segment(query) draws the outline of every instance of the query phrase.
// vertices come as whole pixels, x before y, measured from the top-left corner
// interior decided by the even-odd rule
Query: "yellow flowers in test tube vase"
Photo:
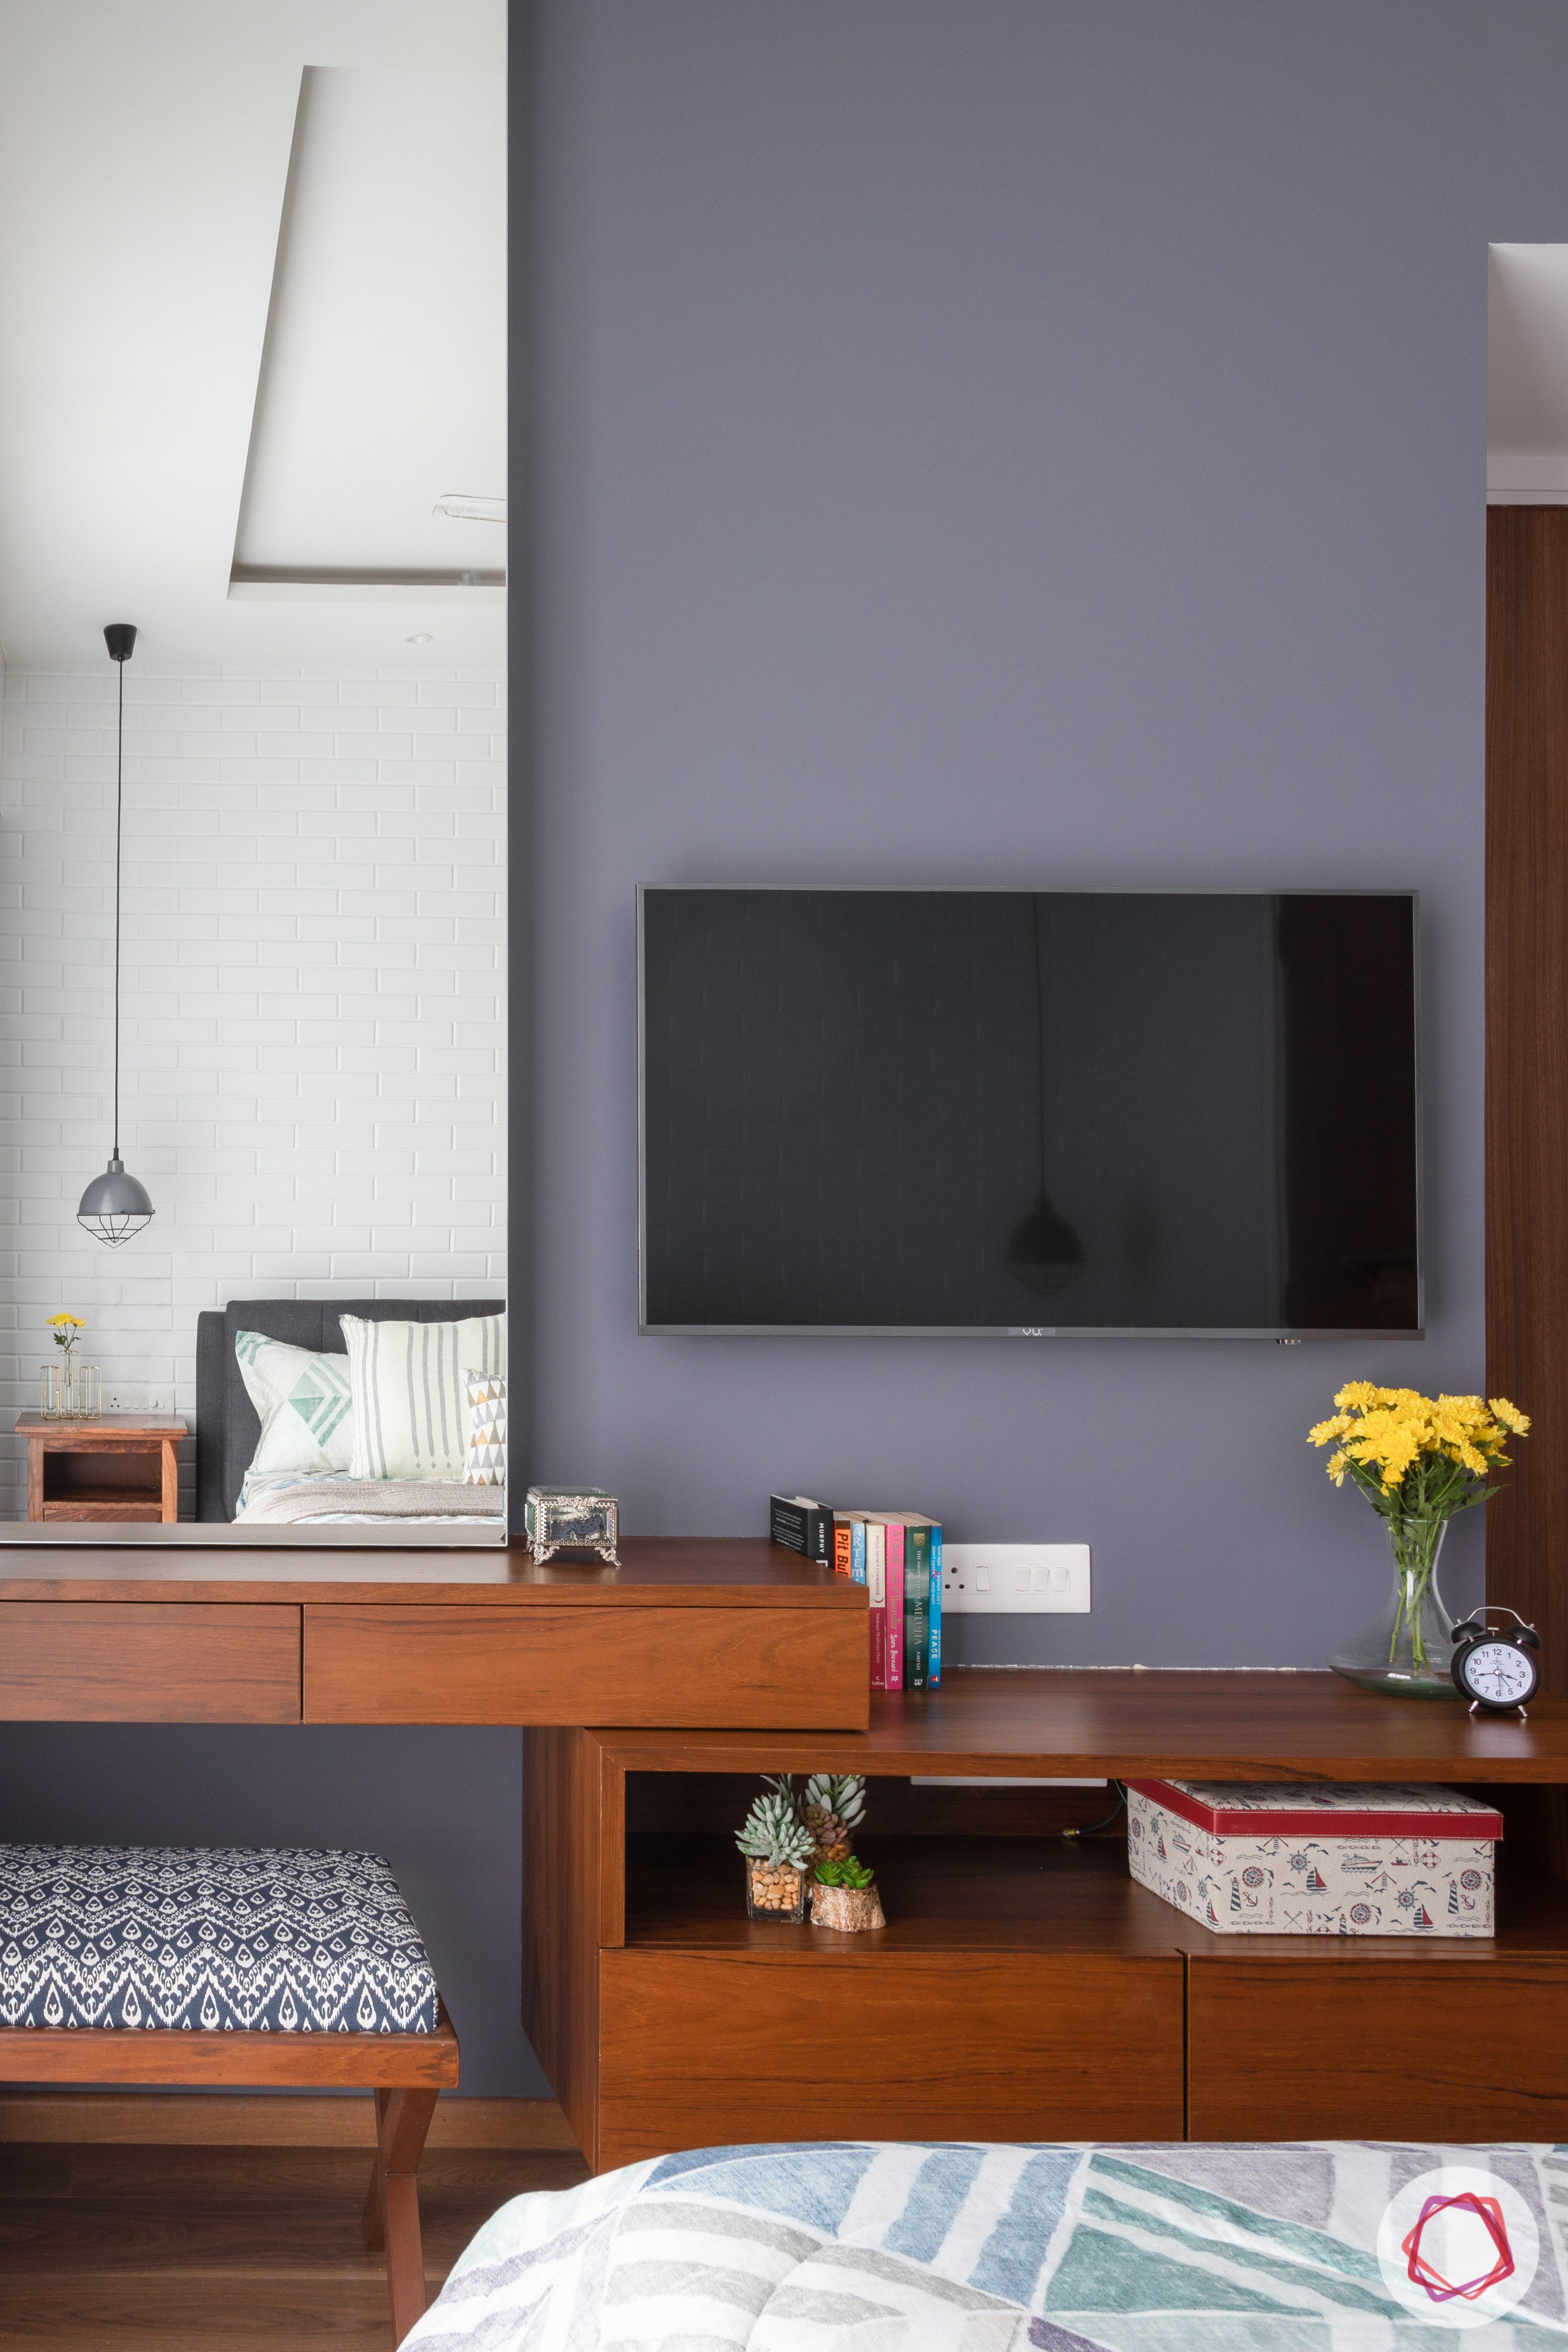
[[[1365,1688],[1410,1696],[1458,1696],[1450,1674],[1454,1626],[1437,1586],[1437,1564],[1448,1522],[1458,1513],[1490,1499],[1492,1474],[1510,1465],[1507,1444],[1530,1429],[1530,1420],[1506,1399],[1442,1395],[1433,1400],[1412,1391],[1352,1381],[1336,1393],[1334,1414],[1310,1430],[1310,1444],[1335,1448],[1325,1468],[1336,1486],[1351,1480],[1384,1520],[1394,1564],[1393,1592],[1381,1619],[1330,1660],[1334,1669]]]
[[[55,1360],[39,1367],[39,1414],[44,1419],[93,1419],[101,1413],[101,1368],[76,1361],[76,1350],[86,1326],[83,1318],[63,1311],[46,1319],[46,1328],[51,1330],[58,1352]]]

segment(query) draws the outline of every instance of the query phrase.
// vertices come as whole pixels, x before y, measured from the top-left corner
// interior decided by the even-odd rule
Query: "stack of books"
[[[772,1540],[833,1568],[835,1573],[867,1586],[870,1604],[871,1684],[873,1688],[919,1690],[938,1687],[941,1678],[942,1528],[922,1513],[834,1509],[800,1496],[769,1497],[769,1530]]]

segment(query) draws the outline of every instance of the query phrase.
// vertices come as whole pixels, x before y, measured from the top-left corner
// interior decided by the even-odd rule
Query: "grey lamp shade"
[[[106,1173],[91,1181],[84,1191],[78,1211],[78,1222],[89,1232],[110,1246],[118,1245],[144,1228],[155,1213],[148,1192],[139,1181],[127,1173],[118,1155],[110,1159]]]

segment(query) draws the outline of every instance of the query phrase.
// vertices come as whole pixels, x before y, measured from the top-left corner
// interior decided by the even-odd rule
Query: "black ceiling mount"
[[[136,625],[120,623],[105,626],[104,636],[110,657],[117,663],[123,664],[132,654],[137,633]]]

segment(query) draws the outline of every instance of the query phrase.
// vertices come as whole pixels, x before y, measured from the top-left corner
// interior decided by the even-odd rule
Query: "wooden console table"
[[[622,1569],[528,1559],[522,1550],[369,1549],[341,1531],[274,1549],[238,1529],[170,1528],[166,1546],[42,1528],[0,1539],[0,1721],[518,1724],[525,1742],[524,2023],[584,2150],[599,2168],[683,2146],[862,2131],[897,2138],[1568,2138],[1568,1704],[1538,1701],[1527,1723],[1368,1696],[1323,1675],[956,1671],[936,1695],[868,1693],[866,1592],[766,1542],[627,1542]],[[916,1786],[959,1776],[1077,1780],[1169,1776],[1221,1780],[1409,1780],[1484,1790],[1505,1813],[1496,1939],[1481,1942],[1218,1937],[1130,1882],[1120,1828],[1064,1843],[1107,1811],[1105,1790]],[[883,1881],[890,1927],[862,1937],[747,1921],[734,1832],[762,1771],[860,1770],[873,1779],[866,1852]]]
[[[1568,1704],[1537,1701],[1527,1723],[1362,1694],[1327,1674],[1279,1674],[952,1671],[937,1695],[873,1695],[869,1729],[855,1734],[535,1728],[526,1735],[525,2027],[591,2162],[601,2169],[685,2146],[857,2134],[965,2139],[1385,2137],[1442,2140],[1568,2137],[1568,1892],[1555,1817],[1568,1774]],[[1104,1816],[1114,1790],[915,1787],[926,1776],[1168,1777],[1218,1780],[1411,1780],[1480,1789],[1505,1812],[1497,1938],[1484,1941],[1221,1937],[1190,1921],[1128,1878],[1123,1829],[1069,1842],[1059,1832]],[[890,1926],[860,1937],[747,1920],[734,1832],[762,1772],[821,1769],[872,1775],[863,1852],[878,1869]]]

